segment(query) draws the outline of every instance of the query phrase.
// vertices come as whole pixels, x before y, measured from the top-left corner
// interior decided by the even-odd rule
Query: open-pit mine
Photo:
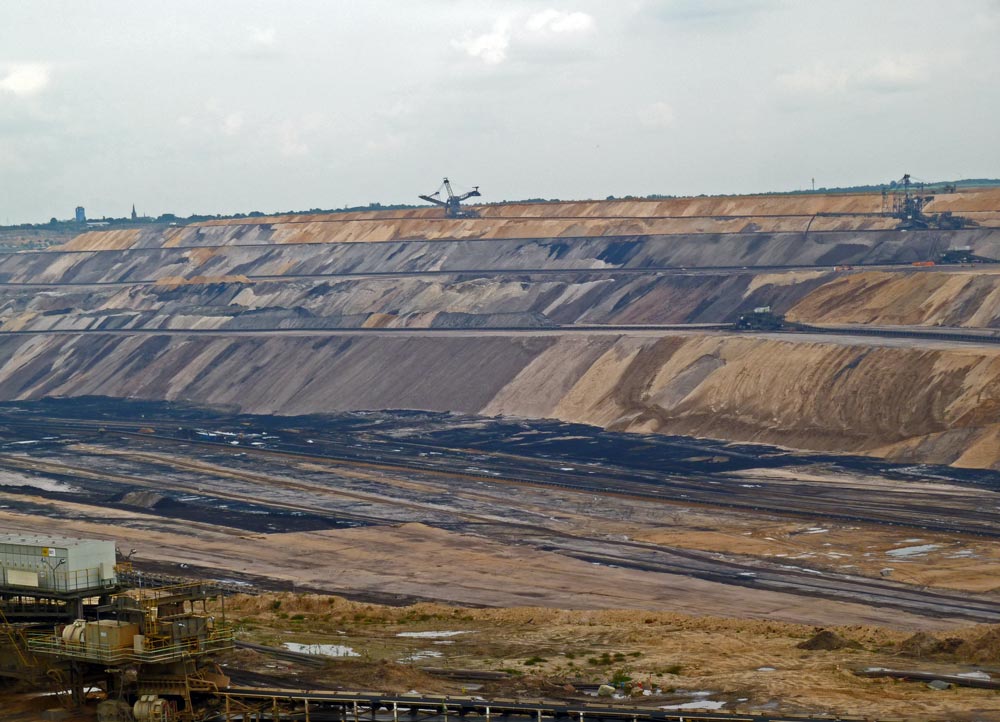
[[[875,719],[1000,719],[1000,514],[1000,188],[950,188],[923,198],[915,214],[877,192],[508,204],[215,220],[181,226],[141,223],[85,232],[45,249],[0,251],[0,533],[11,548],[44,550],[29,564],[3,557],[1,674],[23,681],[3,698],[11,720],[98,712],[102,719],[398,719],[400,715],[658,720],[836,715]],[[73,539],[115,542],[118,558],[76,595],[43,591],[72,561]],[[129,633],[119,656],[94,652],[84,640],[104,630],[101,620]]]

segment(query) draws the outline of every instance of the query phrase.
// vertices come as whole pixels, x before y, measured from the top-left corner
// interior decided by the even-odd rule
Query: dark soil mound
[[[921,658],[939,654],[943,651],[943,643],[932,635],[923,632],[919,632],[904,640],[899,646],[899,652],[907,656]]]
[[[858,642],[847,639],[829,630],[822,630],[809,639],[797,645],[798,649],[831,651],[848,648],[855,649],[862,648]]]
[[[940,646],[941,644],[940,652],[944,654],[955,654],[957,651],[965,642],[962,638],[956,637],[948,637],[941,641]]]
[[[1000,663],[1000,626],[993,628],[980,637],[964,642],[955,651],[956,656],[965,661],[977,664],[991,664]]]

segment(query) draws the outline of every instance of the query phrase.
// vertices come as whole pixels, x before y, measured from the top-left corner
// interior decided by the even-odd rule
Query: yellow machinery
[[[123,713],[117,700],[137,697],[132,713],[137,722],[172,722],[192,719],[192,694],[215,692],[229,682],[216,667],[206,665],[208,654],[233,648],[233,631],[224,621],[224,608],[220,610],[221,619],[217,619],[208,603],[218,596],[209,585],[194,583],[176,586],[127,591],[113,596],[108,604],[97,607],[102,618],[95,620],[80,619],[55,628],[52,633],[30,633],[26,635],[26,648],[32,654],[76,665],[82,669],[107,673],[107,693],[117,699],[104,706],[104,713],[110,720]],[[131,679],[125,670],[136,670]]]

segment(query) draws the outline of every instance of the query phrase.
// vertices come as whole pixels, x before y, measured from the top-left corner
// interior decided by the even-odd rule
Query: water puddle
[[[903,558],[922,555],[940,548],[939,544],[925,544],[921,545],[905,547],[888,550],[885,555],[898,558]]]
[[[695,701],[672,705],[661,706],[660,709],[667,710],[717,710],[721,709],[725,706],[726,702],[722,701],[708,700],[697,700]]]
[[[430,659],[439,658],[443,656],[442,652],[434,650],[421,650],[400,658],[400,663],[410,663]]]
[[[350,647],[342,645],[316,644],[303,644],[287,642],[282,645],[290,651],[298,653],[318,656],[339,657],[357,657],[361,655]]]

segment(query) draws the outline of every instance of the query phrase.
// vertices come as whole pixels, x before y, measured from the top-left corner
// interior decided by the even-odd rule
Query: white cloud
[[[784,3],[780,0],[638,0],[638,14],[641,19],[649,18],[669,23],[696,24],[728,29],[736,27],[746,27],[746,23],[766,14],[780,9]]]
[[[274,27],[260,28],[253,27],[249,29],[249,41],[252,46],[263,48],[268,48],[273,47],[276,43],[276,31]]]
[[[367,140],[364,146],[366,151],[373,154],[391,152],[396,152],[403,148],[405,142],[403,137],[398,134],[391,133],[380,137]]]
[[[225,135],[235,135],[240,131],[244,123],[243,113],[235,112],[227,115],[222,122],[222,130]]]
[[[36,94],[42,91],[48,86],[50,79],[49,69],[46,65],[35,63],[9,65],[0,79],[0,90],[18,96],[28,96]]]
[[[591,15],[581,12],[569,12],[547,9],[530,15],[524,25],[527,30],[534,33],[546,33],[567,34],[587,32],[595,28],[595,20]]]
[[[463,50],[471,57],[479,59],[489,65],[496,65],[505,61],[507,57],[507,51],[510,44],[511,36],[510,22],[505,19],[498,19],[490,32],[475,36],[468,36],[460,40],[453,40],[452,44],[455,48]]]
[[[858,67],[834,66],[824,63],[801,67],[778,76],[775,81],[779,87],[794,94],[831,95],[860,90],[879,92],[893,92],[911,89],[920,85],[923,78],[925,65],[919,58],[912,56],[886,56],[869,65]]]
[[[286,157],[298,157],[305,156],[310,151],[310,146],[300,137],[296,131],[289,129],[283,129],[280,133],[278,147],[281,154]]]
[[[391,105],[386,108],[380,110],[380,114],[384,117],[394,119],[406,118],[414,114],[415,110],[415,106],[412,100],[396,98]]]
[[[289,157],[305,156],[311,151],[311,140],[323,130],[326,120],[323,116],[317,113],[308,113],[303,116],[281,122],[275,129],[278,150],[282,156]]]
[[[266,59],[279,56],[281,52],[278,42],[276,29],[272,27],[248,27],[245,36],[241,39],[242,47],[238,48],[237,53],[243,56],[256,59]]]
[[[876,90],[888,91],[903,90],[914,87],[919,84],[925,66],[919,59],[912,57],[885,57],[859,74],[858,84]]]
[[[549,8],[525,16],[497,18],[489,32],[477,35],[468,34],[461,40],[452,40],[452,46],[488,65],[498,65],[508,60],[512,52],[520,46],[523,56],[537,51],[539,47],[558,48],[573,44],[576,40],[589,34],[597,27],[594,17],[586,13],[577,11],[569,12]]]
[[[786,90],[797,93],[825,94],[845,90],[851,81],[851,74],[846,70],[832,67],[822,62],[814,65],[796,69],[778,76],[777,81],[778,85]]]
[[[237,136],[247,124],[243,112],[226,109],[218,100],[210,99],[203,104],[203,109],[195,109],[177,116],[176,121],[177,126],[186,132],[207,137],[216,137],[220,134],[227,136]]]
[[[672,124],[675,119],[675,113],[673,107],[667,103],[662,101],[658,101],[649,105],[641,110],[638,116],[639,121],[644,127],[652,129],[662,129]]]

